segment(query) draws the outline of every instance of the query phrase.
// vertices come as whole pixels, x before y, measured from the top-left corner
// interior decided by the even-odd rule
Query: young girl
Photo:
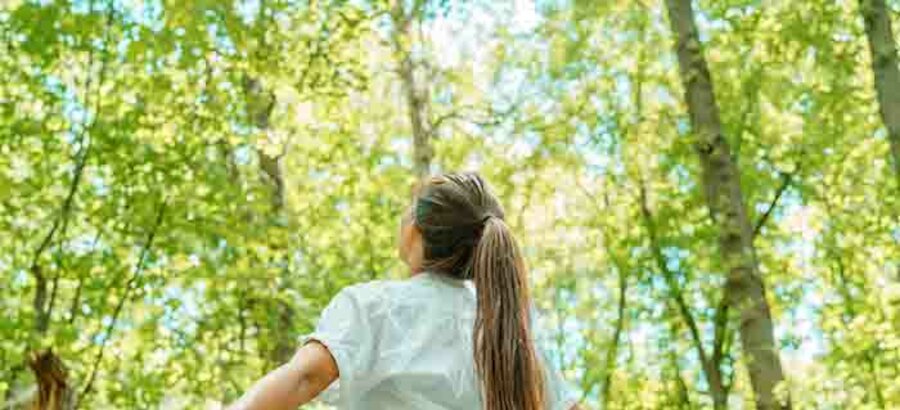
[[[504,219],[504,211],[483,179],[476,173],[452,173],[434,177],[414,192],[413,202],[401,220],[398,253],[413,275],[402,281],[374,281],[347,287],[338,293],[325,309],[314,332],[308,336],[291,361],[265,376],[230,409],[294,409],[318,396],[320,392],[340,409],[440,410],[444,409],[527,410],[568,410],[577,408],[574,391],[565,383],[534,338],[535,318],[529,295],[527,272],[519,247]]]

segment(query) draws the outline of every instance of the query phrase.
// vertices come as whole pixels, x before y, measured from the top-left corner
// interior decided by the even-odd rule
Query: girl
[[[529,295],[527,272],[519,247],[505,221],[500,203],[477,173],[452,173],[434,177],[414,192],[414,200],[400,222],[399,255],[413,274],[409,279],[398,281],[375,281],[347,287],[338,293],[324,310],[315,331],[307,336],[292,360],[261,379],[231,409],[235,410],[294,409],[322,393],[341,410],[373,409],[462,410],[568,410],[577,408],[574,392],[562,379],[534,338],[535,318]]]

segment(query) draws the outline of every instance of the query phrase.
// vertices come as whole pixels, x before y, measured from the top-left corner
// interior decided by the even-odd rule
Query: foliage
[[[415,173],[413,135],[400,67],[407,56],[422,96],[434,170],[477,169],[494,185],[524,248],[547,332],[553,335],[555,357],[590,408],[712,408],[713,402],[697,350],[714,345],[717,307],[725,279],[715,226],[707,210],[664,3],[651,1],[493,2],[410,2],[411,29],[401,33],[388,2],[50,0],[5,2],[0,11],[0,217],[0,402],[14,400],[36,382],[26,363],[29,352],[52,348],[66,366],[83,408],[196,408],[233,399],[280,359],[278,350],[310,330],[321,309],[341,287],[358,281],[406,276],[394,250],[396,227]],[[754,242],[792,403],[799,409],[888,409],[900,405],[900,194],[877,101],[863,23],[857,1],[760,2],[696,1],[695,18],[749,215],[756,231]],[[737,339],[738,322],[725,325],[721,365],[731,408],[754,401]],[[891,1],[895,40],[900,41],[900,4]]]

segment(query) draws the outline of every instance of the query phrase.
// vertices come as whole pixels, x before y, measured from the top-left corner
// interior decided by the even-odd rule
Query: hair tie
[[[473,245],[477,245],[480,241],[484,228],[485,222],[494,216],[491,214],[486,214],[481,218],[479,222],[474,225],[473,233],[473,237],[471,241]]]

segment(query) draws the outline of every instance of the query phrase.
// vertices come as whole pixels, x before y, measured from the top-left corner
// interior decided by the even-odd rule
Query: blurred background
[[[332,296],[344,286],[361,281],[406,277],[394,247],[399,220],[417,175],[455,170],[476,170],[491,182],[525,251],[536,299],[553,356],[589,408],[638,409],[776,408],[789,399],[796,409],[900,409],[900,165],[900,90],[896,46],[900,38],[900,2],[893,0],[653,0],[359,1],[215,0],[6,0],[0,11],[0,408],[146,409],[212,408],[235,399],[256,379],[289,357]]]

